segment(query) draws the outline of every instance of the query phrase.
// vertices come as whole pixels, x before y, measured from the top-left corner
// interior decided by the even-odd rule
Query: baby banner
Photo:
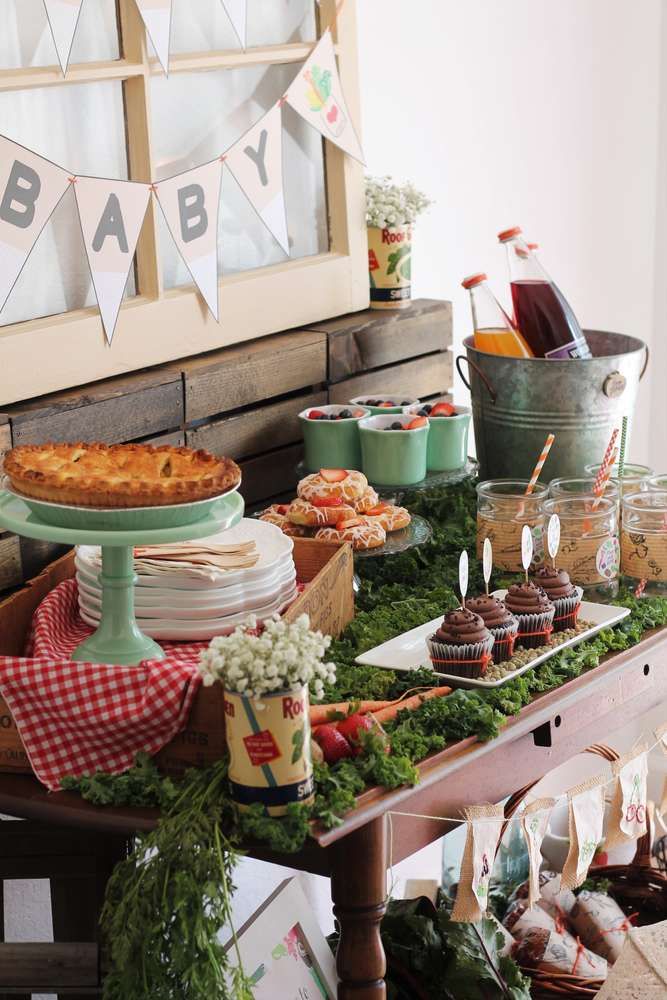
[[[283,178],[282,151],[282,119],[280,105],[276,106],[232,146],[225,156],[226,165],[269,230],[288,256],[289,248]]]
[[[0,135],[0,307],[1,311],[42,230],[69,187],[72,179],[68,173],[49,161]]]
[[[222,156],[215,160],[153,185],[168,227],[181,256],[212,314],[217,321],[219,317],[218,272],[218,222],[221,188]]]
[[[43,0],[48,22],[63,74],[66,75],[74,37],[78,23],[82,4],[82,0]]]
[[[75,194],[88,262],[105,332],[107,343],[111,344],[119,311],[150,195],[150,185],[78,176],[75,181]]]
[[[327,28],[286,93],[286,100],[305,121],[359,162],[364,163],[363,152],[346,103],[338,71],[331,32]]]
[[[172,16],[172,0],[135,0],[148,34],[164,72],[168,75],[169,67],[170,41]]]

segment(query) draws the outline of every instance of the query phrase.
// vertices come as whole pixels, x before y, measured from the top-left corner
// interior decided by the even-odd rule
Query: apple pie
[[[67,505],[110,508],[149,507],[191,502],[219,495],[239,485],[242,474],[235,462],[225,457],[217,457],[204,450],[193,450],[182,447],[141,445],[137,444],[109,445],[99,443],[47,444],[40,445],[23,445],[10,450],[4,459],[4,470],[15,490],[28,497]]]

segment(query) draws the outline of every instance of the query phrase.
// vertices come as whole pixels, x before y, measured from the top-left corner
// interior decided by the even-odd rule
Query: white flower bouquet
[[[383,229],[399,227],[413,224],[416,220],[432,203],[423,193],[416,189],[411,182],[400,186],[394,183],[390,176],[378,178],[368,176],[366,180],[366,218],[367,226]]]
[[[255,698],[281,691],[295,691],[308,684],[315,699],[323,697],[325,683],[335,683],[336,673],[335,663],[323,661],[331,639],[320,632],[311,630],[309,616],[304,614],[291,624],[276,616],[267,622],[263,632],[256,634],[256,618],[250,617],[230,635],[214,638],[200,656],[199,669],[205,686],[210,686],[219,680],[226,690]]]

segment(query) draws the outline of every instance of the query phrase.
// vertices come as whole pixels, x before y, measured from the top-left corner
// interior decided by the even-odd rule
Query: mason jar
[[[622,494],[638,492],[648,489],[649,480],[654,474],[654,470],[648,466],[642,465],[625,463],[623,473]],[[601,468],[600,464],[594,464],[585,466],[586,475],[596,477]],[[614,483],[618,488],[619,484],[618,474],[619,468],[618,463],[612,467],[611,477],[610,482]]]
[[[662,492],[667,492],[667,473],[651,477],[648,483],[649,489]]]
[[[583,495],[593,496],[593,488],[595,481],[593,476],[577,478],[558,478],[551,481],[549,485],[549,496],[553,498]],[[619,489],[617,484],[609,481],[604,491],[604,496],[608,498],[613,499],[618,503],[619,497]]]
[[[556,561],[557,566],[568,572],[574,584],[582,587],[585,599],[602,602],[612,599],[618,594],[619,583],[620,547],[618,533],[618,506],[616,500],[603,496],[594,509],[595,496],[583,495],[552,498],[544,502],[544,512],[547,519],[556,513],[559,517],[561,526],[560,546]]]
[[[493,562],[496,569],[510,573],[523,573],[521,558],[521,540],[523,525],[529,525],[533,536],[533,567],[543,562],[545,521],[543,506],[548,494],[548,487],[542,483],[538,483],[531,494],[526,496],[528,480],[488,480],[477,485],[477,557],[481,559],[485,537],[489,537],[493,548]]]
[[[634,589],[640,581],[645,581],[645,594],[650,595],[667,595],[667,491],[650,490],[624,496],[622,501],[621,558],[621,572],[625,583]]]

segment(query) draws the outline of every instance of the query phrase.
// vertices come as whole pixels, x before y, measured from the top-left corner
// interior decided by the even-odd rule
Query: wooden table
[[[365,792],[340,827],[330,831],[314,830],[314,838],[298,855],[279,855],[250,847],[251,857],[330,877],[334,910],[341,932],[337,963],[340,980],[338,1000],[385,1000],[385,959],[380,937],[380,925],[386,906],[386,877],[389,855],[387,814],[392,810],[436,816],[457,814],[465,806],[486,801],[497,802],[597,742],[613,742],[613,733],[628,722],[667,702],[667,628],[649,634],[630,651],[607,657],[600,666],[552,692],[538,697],[505,727],[498,738],[484,745],[469,739],[453,745],[421,764],[421,784],[389,792],[377,788]],[[101,833],[123,835],[153,828],[157,814],[148,810],[95,808],[70,793],[49,794],[31,777],[2,775],[0,779],[0,813]],[[451,826],[431,820],[394,816],[392,859],[396,863],[444,835]]]

